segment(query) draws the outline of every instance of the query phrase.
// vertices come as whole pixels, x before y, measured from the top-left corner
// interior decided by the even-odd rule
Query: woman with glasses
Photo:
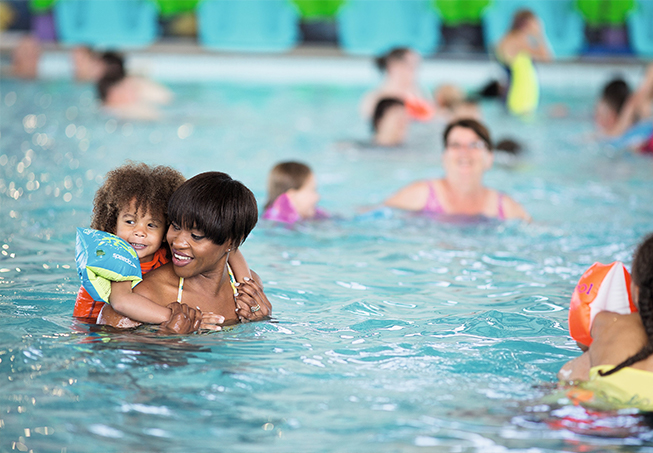
[[[489,132],[485,126],[473,119],[459,119],[449,124],[444,131],[444,149],[442,160],[445,173],[445,178],[415,182],[403,188],[386,200],[384,204],[389,207],[435,215],[478,216],[502,220],[511,219],[520,219],[529,221],[530,217],[521,205],[505,194],[483,186],[483,174],[492,167],[493,161],[492,145]]]

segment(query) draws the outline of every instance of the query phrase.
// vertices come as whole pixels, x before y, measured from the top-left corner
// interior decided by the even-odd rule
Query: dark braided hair
[[[632,268],[632,279],[634,283],[639,289],[638,303],[639,313],[649,341],[635,354],[621,363],[605,373],[599,372],[602,376],[610,375],[624,368],[647,358],[653,354],[653,234],[651,234],[641,243],[635,253]]]

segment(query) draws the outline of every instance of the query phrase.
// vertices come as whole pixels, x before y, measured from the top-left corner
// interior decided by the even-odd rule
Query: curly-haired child
[[[143,163],[129,162],[107,173],[105,182],[95,194],[91,228],[115,234],[129,243],[137,253],[144,274],[170,261],[170,253],[165,241],[166,232],[169,225],[167,209],[169,199],[175,191],[185,180],[182,174],[173,168],[165,166],[149,166]],[[112,283],[112,294],[117,287],[123,297],[111,298],[113,309],[135,321],[158,324],[168,321],[171,316],[171,310],[135,294],[131,297],[124,297],[126,293],[131,293],[131,286],[118,283]],[[105,302],[93,300],[82,286],[78,293],[73,315],[87,322],[96,323]],[[229,256],[229,262],[237,279],[241,280],[245,277],[252,277],[241,252],[237,250]],[[133,323],[124,327],[132,327]]]

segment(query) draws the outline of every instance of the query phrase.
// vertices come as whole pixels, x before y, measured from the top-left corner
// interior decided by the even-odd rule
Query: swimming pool
[[[373,205],[410,180],[441,175],[439,128],[416,125],[414,144],[401,152],[359,149],[338,142],[361,139],[369,132],[355,112],[362,87],[300,84],[282,85],[219,83],[172,84],[178,99],[160,123],[117,121],[97,110],[90,87],[63,81],[25,82],[3,80],[0,94],[1,134],[0,169],[0,449],[4,451],[264,451],[477,452],[526,451],[652,451],[652,434],[640,417],[627,411],[594,416],[606,437],[585,434],[583,421],[593,417],[552,397],[557,369],[579,353],[567,334],[566,309],[576,280],[593,261],[630,260],[634,245],[653,228],[653,161],[586,144],[593,92],[550,88],[538,118],[527,122],[508,117],[497,106],[484,105],[484,114],[496,139],[509,134],[528,142],[528,154],[515,170],[496,168],[487,175],[486,184],[507,192],[524,205],[535,219],[532,224],[485,222],[473,224],[437,223],[425,218],[403,215],[377,219],[356,215],[360,206]],[[220,333],[162,340],[146,334],[109,334],[70,319],[78,284],[73,262],[75,226],[88,226],[93,195],[105,172],[128,159],[175,166],[188,177],[209,169],[223,170],[248,185],[263,203],[267,171],[276,161],[292,158],[308,162],[317,172],[324,207],[340,218],[288,228],[260,223],[242,248],[251,266],[261,275],[274,309],[274,321],[239,326]],[[559,119],[546,116],[549,106],[562,100],[570,106],[570,116]]]

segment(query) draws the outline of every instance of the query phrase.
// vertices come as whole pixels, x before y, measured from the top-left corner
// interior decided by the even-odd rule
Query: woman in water
[[[493,161],[492,145],[489,133],[485,126],[473,119],[460,119],[449,124],[444,131],[444,149],[442,160],[445,173],[444,178],[415,182],[403,188],[386,200],[384,204],[389,207],[432,214],[475,216],[503,219],[520,219],[529,221],[530,217],[521,205],[505,194],[484,186],[482,180],[484,173],[491,168]]]
[[[196,176],[182,184],[173,194],[168,205],[168,215],[171,223],[166,236],[172,256],[171,261],[145,275],[144,280],[134,288],[133,292],[165,307],[172,302],[185,303],[198,308],[201,312],[223,317],[226,325],[266,318],[271,313],[271,306],[256,275],[253,279],[245,278],[243,282],[232,285],[227,261],[231,252],[236,250],[244,241],[257,222],[258,213],[254,195],[241,183],[220,172],[207,172]],[[97,323],[119,326],[124,322],[124,318],[105,304]]]
[[[432,110],[432,106],[424,99],[417,83],[416,77],[420,62],[420,56],[415,52],[407,48],[395,48],[383,56],[376,59],[376,64],[379,70],[385,73],[385,77],[380,87],[366,94],[361,102],[360,110],[364,118],[371,118],[374,113],[375,107],[382,98],[397,98],[405,102],[410,101],[417,104],[424,104],[424,108]]]

